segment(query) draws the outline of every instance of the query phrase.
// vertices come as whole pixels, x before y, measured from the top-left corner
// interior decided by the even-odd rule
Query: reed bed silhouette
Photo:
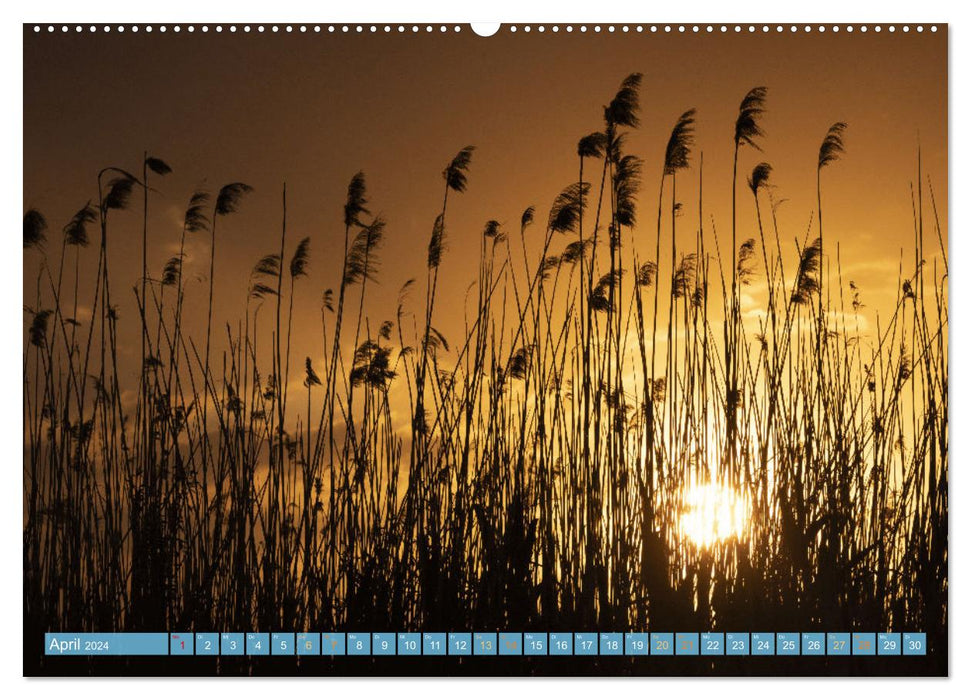
[[[513,227],[490,220],[481,232],[452,229],[449,215],[474,184],[474,148],[463,148],[443,169],[441,210],[430,213],[427,266],[403,288],[394,314],[371,314],[367,296],[378,275],[386,222],[371,214],[364,174],[351,178],[346,197],[342,273],[322,295],[316,360],[290,351],[295,320],[294,289],[307,281],[313,258],[310,239],[291,240],[283,186],[279,235],[252,270],[245,306],[234,319],[213,318],[213,294],[225,233],[255,194],[242,181],[190,195],[181,232],[148,230],[154,186],[171,168],[145,153],[139,173],[110,166],[98,173],[98,194],[57,233],[35,209],[24,216],[24,256],[42,256],[35,298],[25,297],[24,390],[24,597],[26,625],[34,632],[134,630],[809,630],[926,631],[930,640],[946,639],[948,471],[947,253],[931,185],[915,162],[913,250],[901,257],[897,297],[873,330],[860,332],[861,290],[842,275],[838,235],[825,226],[826,175],[839,165],[851,132],[839,121],[821,136],[817,172],[817,206],[807,230],[780,231],[770,164],[741,169],[761,147],[768,90],[757,86],[741,100],[733,138],[732,221],[720,231],[705,209],[703,156],[694,152],[694,110],[674,123],[662,163],[646,163],[626,151],[626,136],[639,125],[640,74],[631,74],[605,107],[601,128],[578,141],[575,170],[547,213],[530,207]],[[440,333],[439,272],[448,262],[450,244],[479,260],[462,338]],[[733,494],[746,506],[742,529],[707,541],[691,538],[682,525],[693,487]],[[107,255],[118,209],[142,207],[142,274],[134,289],[113,290]],[[207,245],[209,272],[205,329],[184,326],[186,241]],[[122,322],[140,326],[141,372],[136,388],[119,382],[118,339]],[[154,235],[178,239],[181,251],[157,274],[144,252]],[[656,219],[641,181],[644,167],[659,171]],[[119,320],[114,299],[133,293],[139,318]],[[698,202],[680,201],[677,186],[690,177],[698,181]],[[743,294],[759,299],[756,312],[745,306]]]

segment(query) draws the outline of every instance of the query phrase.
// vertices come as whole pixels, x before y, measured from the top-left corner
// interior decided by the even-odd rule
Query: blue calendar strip
[[[659,656],[922,656],[928,654],[926,633],[812,632],[708,632],[702,633],[622,632],[450,632],[446,633],[368,632],[270,632],[223,633],[186,631],[166,633],[46,633],[45,654],[49,656],[290,656],[360,657],[405,656],[614,656],[622,657]]]
[[[166,633],[46,633],[45,638],[45,654],[49,656],[122,656],[169,655],[170,634]]]

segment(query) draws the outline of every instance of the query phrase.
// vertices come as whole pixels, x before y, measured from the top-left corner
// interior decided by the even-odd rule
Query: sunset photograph
[[[489,37],[464,24],[28,24],[23,24],[22,498],[23,676],[948,676],[949,670],[949,299],[948,24],[503,24]]]

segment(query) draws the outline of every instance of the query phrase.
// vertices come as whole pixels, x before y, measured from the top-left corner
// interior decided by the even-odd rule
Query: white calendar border
[[[146,23],[171,22],[256,22],[399,23],[537,22],[621,24],[714,22],[751,23],[939,23],[950,23],[949,124],[971,123],[971,87],[968,83],[971,27],[968,10],[946,1],[856,3],[845,0],[815,0],[811,5],[787,6],[778,1],[754,0],[735,5],[707,0],[662,6],[639,0],[576,4],[520,0],[395,2],[388,0],[343,3],[275,0],[272,4],[178,0],[147,4],[117,1],[80,3],[63,1],[13,2],[4,7],[0,47],[7,101],[3,114],[2,164],[5,232],[0,238],[4,260],[19,260],[22,253],[15,227],[22,205],[22,22]],[[497,694],[516,697],[555,693],[557,700],[590,699],[607,690],[638,697],[704,694],[719,698],[819,698],[820,694],[862,692],[885,698],[916,698],[928,692],[955,697],[971,676],[959,657],[967,648],[959,644],[951,658],[950,681],[891,679],[816,679],[808,683],[779,679],[751,680],[717,679],[491,679],[487,682],[456,680],[329,679],[322,685],[319,679],[211,679],[160,683],[123,679],[73,681],[21,679],[22,577],[16,572],[22,559],[22,512],[20,455],[5,461],[0,503],[2,559],[13,572],[0,583],[4,605],[4,647],[0,662],[4,680],[13,680],[14,694],[40,698],[109,693],[116,698],[135,693],[140,700],[225,692],[224,682],[235,699],[265,697],[267,692],[308,693],[360,700],[379,694],[395,698],[462,696],[464,700],[490,700]],[[966,585],[968,567],[962,535],[967,528],[968,479],[960,468],[951,471],[950,584]],[[951,278],[951,348],[964,348],[969,344],[971,305],[971,274]],[[971,268],[971,243],[960,225],[969,210],[967,198],[949,196],[950,255],[958,271]],[[950,193],[963,193],[971,177],[971,140],[957,129],[950,130]],[[21,324],[22,266],[1,282],[0,327],[14,329]],[[951,375],[951,425],[959,425],[971,403],[971,370],[958,360]],[[11,454],[22,441],[22,408],[19,400],[0,405],[1,443]],[[9,395],[19,396],[21,347],[17,342],[0,343],[0,361]],[[966,605],[952,594],[949,608],[951,640],[971,631]],[[956,430],[951,434],[952,465],[970,455],[966,431]]]

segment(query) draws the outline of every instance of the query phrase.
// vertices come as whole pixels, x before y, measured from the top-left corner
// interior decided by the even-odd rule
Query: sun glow
[[[708,547],[718,542],[733,538],[745,539],[751,516],[751,503],[747,496],[729,487],[715,483],[703,483],[689,486],[685,492],[678,524],[681,537],[688,540],[698,547]]]

